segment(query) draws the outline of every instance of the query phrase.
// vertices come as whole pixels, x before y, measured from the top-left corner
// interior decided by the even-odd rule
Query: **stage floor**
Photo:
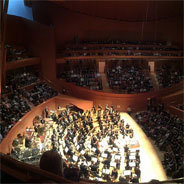
[[[140,165],[141,173],[141,182],[148,182],[153,179],[156,179],[161,181],[166,180],[167,180],[167,177],[164,170],[161,162],[157,155],[157,154],[153,146],[141,128],[135,121],[134,119],[130,117],[127,113],[119,113],[121,114],[121,118],[125,120],[130,126],[130,127],[134,129],[134,133],[138,140],[140,145],[140,157],[141,161]]]

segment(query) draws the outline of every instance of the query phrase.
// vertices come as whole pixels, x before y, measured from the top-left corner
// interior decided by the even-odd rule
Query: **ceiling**
[[[107,1],[67,1],[59,0],[61,1],[47,0],[49,1],[56,4],[62,8],[66,9],[72,12],[76,12],[81,14],[85,14],[85,15],[108,19],[114,19],[124,21],[142,21],[146,20],[149,21],[165,19],[175,17],[183,17],[183,1],[157,1],[159,0],[151,1],[147,0],[147,1]]]

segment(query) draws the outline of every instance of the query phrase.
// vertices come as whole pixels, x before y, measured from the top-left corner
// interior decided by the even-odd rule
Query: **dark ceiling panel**
[[[132,21],[141,21],[146,19],[147,16],[147,21],[163,19],[172,17],[183,16],[183,1],[147,1],[94,1],[65,1],[61,0],[59,1],[47,0],[56,4],[61,7],[69,10],[70,11],[76,12],[92,16],[104,18],[123,20]]]

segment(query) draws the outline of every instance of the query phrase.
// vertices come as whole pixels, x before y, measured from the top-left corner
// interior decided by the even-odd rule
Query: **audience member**
[[[61,157],[60,154],[53,150],[48,151],[44,152],[42,156],[41,155],[40,164],[40,168],[44,170],[48,171],[61,176],[63,175],[63,162]]]

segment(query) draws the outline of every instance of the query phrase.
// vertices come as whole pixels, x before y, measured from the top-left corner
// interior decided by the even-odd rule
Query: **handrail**
[[[74,183],[70,181],[61,176],[59,176],[57,175],[46,171],[32,165],[27,164],[14,159],[7,155],[0,153],[1,166],[1,170],[14,177],[18,179],[23,182],[27,182],[28,181],[32,178],[39,177],[37,178],[41,177],[45,179],[49,179],[53,181],[59,182],[70,183]],[[12,172],[9,172],[10,171]]]
[[[117,46],[132,47],[152,47],[163,48],[161,47],[166,48],[178,48],[178,46],[174,45],[168,46],[170,45],[163,45],[147,44],[132,44],[114,43],[115,44],[109,43],[103,43],[105,44],[101,43],[97,44],[98,43],[81,43],[77,44],[70,43],[66,44],[66,47],[71,47],[69,46],[76,47],[82,47],[86,46],[87,47],[106,46]]]
[[[62,57],[57,57],[56,62],[57,63],[59,63],[61,59],[62,60],[74,60],[89,59],[97,59],[95,60],[101,59],[105,60],[114,59],[184,59],[184,56],[148,56],[140,55],[142,56],[126,55],[111,55],[107,56],[78,56]]]
[[[132,52],[140,52],[151,53],[149,52],[154,53],[183,53],[183,50],[177,50],[179,51],[173,50],[170,51],[166,50],[145,50],[141,49],[137,50],[133,49],[111,49],[107,48],[108,49],[86,49],[70,50],[62,50],[62,53],[76,53],[81,52],[90,53],[103,52],[101,53],[108,52],[116,52],[125,53],[129,51],[127,50],[130,50]],[[60,54],[60,52],[57,53]]]
[[[41,169],[35,166],[24,163],[14,159],[7,155],[0,153],[1,164],[1,168],[0,169],[4,172],[16,178],[20,181],[24,182],[28,182],[30,179],[35,178],[40,178],[57,182],[62,183],[75,183],[75,182],[68,180],[61,176],[59,176]],[[167,183],[183,183],[184,181],[184,177],[182,178],[180,178],[163,181],[159,181],[155,182],[158,184]],[[82,179],[77,183],[84,184],[89,184],[98,183],[95,181],[91,181],[86,179]],[[150,184],[153,182],[144,182],[140,184]],[[107,183],[105,182],[100,182],[98,181],[99,184],[102,183]],[[122,182],[116,182],[116,183],[120,184]]]
[[[30,57],[32,58],[27,58],[19,60],[8,62],[6,65],[6,71],[12,70],[14,69],[23,67],[28,66],[35,65],[39,65],[41,60],[40,59],[39,57]]]
[[[167,108],[170,113],[177,115],[177,117],[178,117],[183,120],[184,120],[184,110],[182,110],[172,105],[169,105]]]

